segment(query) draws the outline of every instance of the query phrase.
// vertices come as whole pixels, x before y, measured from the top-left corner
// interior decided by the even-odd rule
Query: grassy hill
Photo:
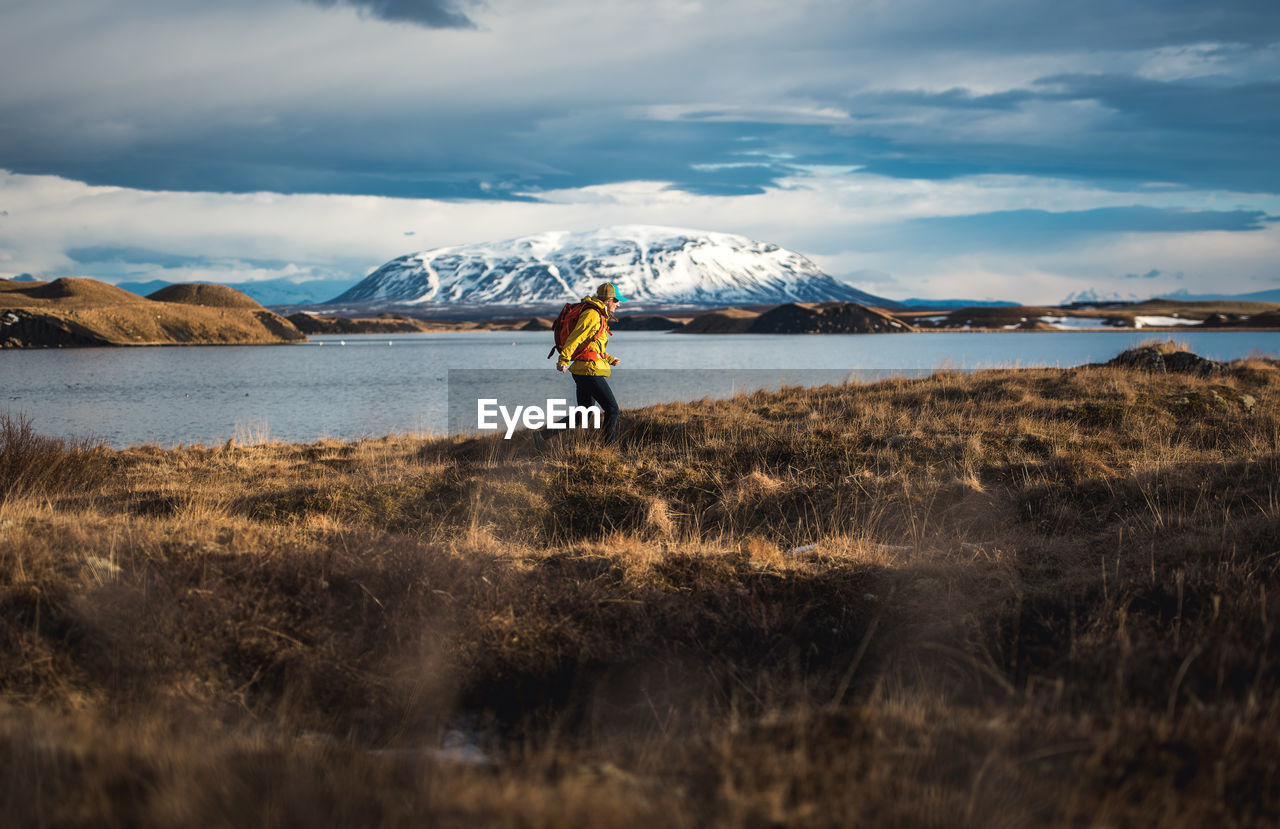
[[[307,338],[290,323],[234,289],[218,285],[173,285],[145,298],[96,280],[70,277],[48,282],[16,282],[0,279],[0,347],[60,347],[125,345],[214,344],[264,344],[299,341]]]
[[[217,284],[188,283],[168,285],[150,294],[145,298],[159,302],[167,302],[208,307],[258,309],[263,308],[260,304],[245,294],[235,289]]]
[[[1280,736],[1280,367],[1260,358],[1221,368],[1163,353],[1160,374],[1123,366],[988,371],[768,393],[625,412],[617,450],[569,437],[541,453],[530,439],[378,440],[114,451],[39,437],[11,418],[0,429],[0,738],[10,762],[0,766],[5,825],[767,825],[1126,826],[1273,825],[1280,817],[1275,745]]]

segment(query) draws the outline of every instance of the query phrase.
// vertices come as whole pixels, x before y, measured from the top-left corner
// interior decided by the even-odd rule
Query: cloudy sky
[[[710,0],[225,0],[0,0],[0,275],[87,275],[114,281],[357,278],[392,257],[432,247],[618,224],[652,224],[740,233],[800,251],[839,278],[886,297],[975,297],[1053,303],[1084,289],[1143,297],[1175,291],[1240,293],[1280,288],[1280,2],[1265,0]]]

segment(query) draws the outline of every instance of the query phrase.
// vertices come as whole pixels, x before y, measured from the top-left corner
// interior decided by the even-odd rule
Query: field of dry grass
[[[1256,358],[1211,378],[1113,368],[999,370],[754,395],[626,412],[620,447],[565,440],[540,453],[525,433],[511,439],[382,440],[111,451],[50,440],[10,418],[0,433],[0,822],[7,826],[475,826],[765,826],[769,825],[1136,826],[1273,825],[1280,817],[1280,644],[1280,367]]]

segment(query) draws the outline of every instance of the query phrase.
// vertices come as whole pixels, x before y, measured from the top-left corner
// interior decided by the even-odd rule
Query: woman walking
[[[607,353],[607,345],[611,333],[607,325],[619,304],[628,300],[617,293],[614,283],[602,283],[593,296],[583,297],[584,307],[559,354],[556,369],[561,372],[568,370],[572,375],[576,386],[576,404],[581,407],[588,407],[595,403],[601,407],[605,442],[612,443],[617,439],[618,405],[607,380],[612,370],[620,361]]]

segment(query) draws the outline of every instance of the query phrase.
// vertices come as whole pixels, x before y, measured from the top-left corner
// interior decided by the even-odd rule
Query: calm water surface
[[[94,436],[116,446],[155,443],[165,446],[268,438],[298,442],[402,433],[442,433],[458,426],[458,409],[474,405],[474,395],[486,393],[495,377],[522,377],[522,386],[572,399],[574,385],[545,358],[551,339],[547,332],[449,332],[386,336],[371,335],[323,336],[299,345],[40,350],[0,352],[0,410],[29,417],[39,432],[62,436]],[[1280,332],[1105,332],[1041,333],[941,333],[878,335],[677,335],[659,332],[616,333],[611,350],[624,361],[615,371],[614,389],[623,408],[662,401],[722,397],[757,388],[875,379],[885,373],[922,373],[939,368],[974,369],[1007,366],[1070,366],[1105,361],[1131,345],[1154,338],[1171,336],[1205,357],[1222,360],[1258,354],[1280,355]]]

